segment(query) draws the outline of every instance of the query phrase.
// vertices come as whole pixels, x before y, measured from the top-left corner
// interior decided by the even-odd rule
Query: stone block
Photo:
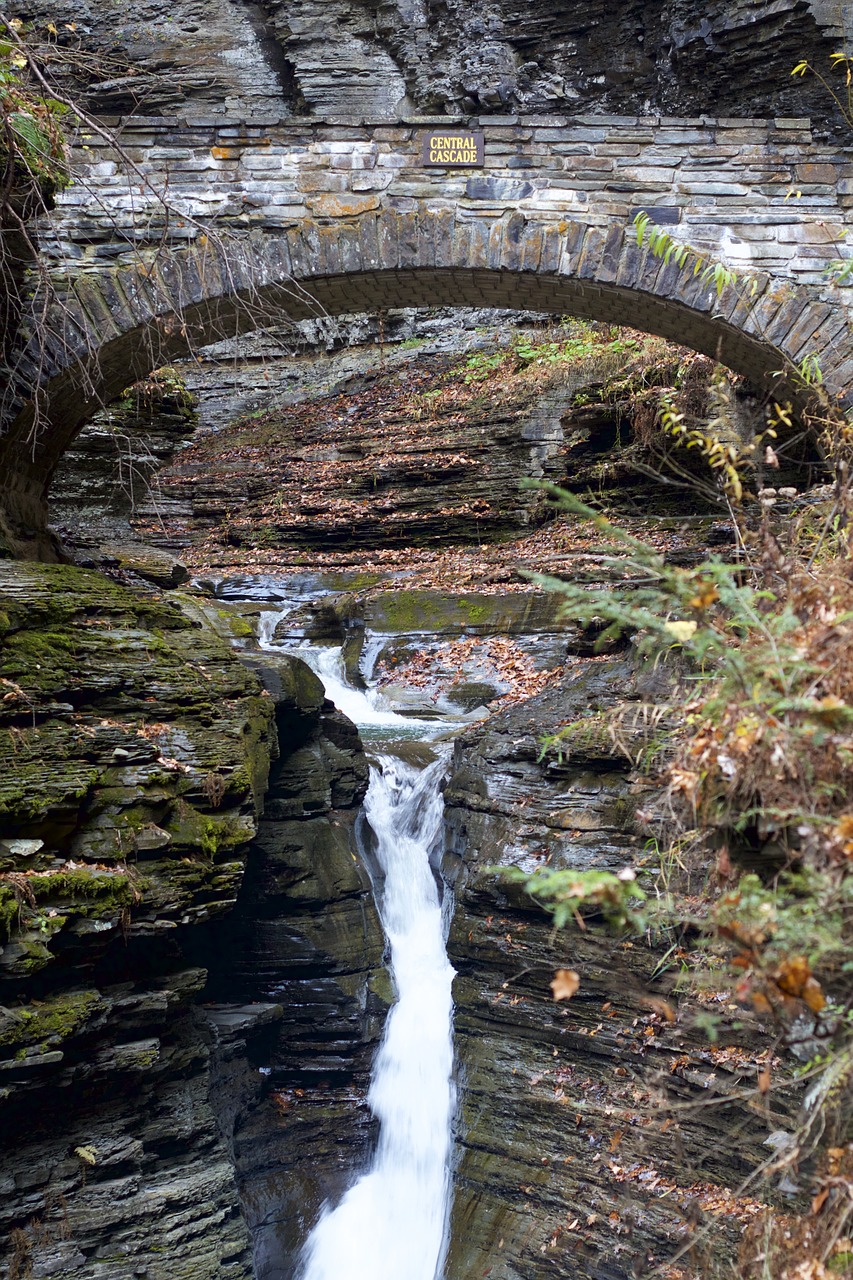
[[[606,239],[606,233],[603,229],[596,227],[588,227],[586,231],[580,251],[576,271],[578,278],[584,280],[595,280],[597,275]]]
[[[360,249],[362,267],[365,271],[370,270],[378,270],[381,265],[379,241],[379,220],[375,217],[362,217],[357,224],[357,233]]]
[[[600,154],[609,157],[639,157],[642,148],[637,144],[628,144],[604,142],[600,148]]]
[[[270,154],[259,152],[258,154],[248,153],[243,156],[242,163],[242,168],[250,173],[259,172],[280,172],[285,166],[285,158],[279,154]]]
[[[346,175],[323,170],[310,173],[301,172],[296,182],[297,190],[304,193],[335,193],[342,194],[348,191],[349,185]]]
[[[724,129],[718,136],[724,145],[736,144],[761,146],[765,143],[767,130],[764,124],[760,128],[750,127],[733,127]]]
[[[409,141],[412,137],[412,132],[411,128],[399,127],[378,127],[372,130],[372,136],[375,141],[403,144]]]
[[[741,199],[749,195],[749,188],[738,182],[692,182],[692,180],[681,180],[678,184],[678,192],[680,196],[735,196]]]
[[[573,173],[605,173],[612,172],[617,162],[612,158],[602,156],[581,154],[583,155],[570,155],[566,156],[563,163],[566,171]]]
[[[804,222],[800,222],[779,227],[777,233],[779,242],[803,245],[835,245],[840,247],[839,242],[843,239],[844,228],[838,224],[828,224],[820,220]]]
[[[815,162],[807,162],[796,165],[795,172],[797,182],[803,184],[835,184],[838,175],[835,164]]]
[[[377,160],[377,153],[348,151],[343,154],[335,154],[331,156],[331,169],[336,170],[348,171],[357,170],[369,170],[375,168]]]
[[[614,225],[607,230],[605,239],[601,248],[598,265],[596,271],[596,280],[612,283],[616,278],[618,271],[620,257],[624,242],[624,234],[622,226]]]
[[[379,198],[374,194],[366,194],[362,195],[352,194],[341,195],[329,193],[310,196],[306,202],[313,216],[325,218],[341,218],[357,216],[378,209],[380,204]]]
[[[455,223],[454,210],[448,207],[434,212],[432,216],[433,222],[434,246],[434,262],[437,267],[449,267],[454,265],[453,252],[453,235]]]
[[[488,177],[473,176],[468,179],[465,189],[465,196],[470,199],[490,201],[494,203],[509,202],[514,202],[526,199],[533,193],[533,188],[530,182]]]
[[[360,232],[360,224],[348,223],[334,229],[338,239],[338,247],[342,272],[348,275],[355,275],[361,273],[365,266],[362,254],[362,240]]]
[[[394,269],[399,265],[398,214],[395,210],[383,209],[377,220],[377,237],[379,266],[384,269]]]

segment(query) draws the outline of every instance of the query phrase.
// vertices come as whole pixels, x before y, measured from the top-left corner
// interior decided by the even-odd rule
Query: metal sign
[[[438,128],[422,137],[422,162],[425,167],[463,168],[474,167],[482,167],[484,163],[485,140],[483,132],[451,127]]]

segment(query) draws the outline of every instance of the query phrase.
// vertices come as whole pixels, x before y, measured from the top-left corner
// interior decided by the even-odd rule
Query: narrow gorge
[[[853,1276],[849,859],[853,856],[853,580],[849,535],[853,349],[849,320],[852,112],[835,89],[849,70],[847,7],[802,0],[543,5],[539,0],[308,0],[51,7],[24,0],[0,10],[2,379],[0,408],[0,1280],[641,1280],[849,1280]],[[429,160],[435,134],[468,138],[456,168]]]

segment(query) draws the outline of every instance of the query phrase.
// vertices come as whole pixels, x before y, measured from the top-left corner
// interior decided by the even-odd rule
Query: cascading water
[[[276,627],[293,609],[292,605],[275,610],[266,610],[258,615],[257,624],[257,634],[258,642],[261,648],[270,649],[275,648],[274,639]]]
[[[449,1198],[449,1161],[454,1104],[451,985],[454,973],[447,959],[440,901],[429,858],[441,835],[443,803],[439,786],[445,763],[440,759],[421,772],[386,754],[373,767],[364,809],[376,840],[376,859],[385,876],[380,912],[388,943],[397,999],[388,1017],[383,1041],[375,1062],[368,1101],[380,1124],[379,1142],[371,1166],[332,1211],[326,1211],[305,1245],[302,1280],[433,1280],[441,1274],[445,1248]]]
[[[368,1102],[380,1125],[378,1145],[370,1165],[334,1209],[327,1208],[305,1244],[300,1280],[438,1280],[442,1273],[449,1211],[451,1134],[454,1106],[451,984],[455,974],[447,959],[442,908],[431,864],[440,844],[443,821],[443,800],[440,786],[446,763],[442,757],[421,771],[389,753],[375,757],[363,809],[375,841],[374,857],[383,881],[379,909],[387,940],[397,998],[387,1019],[382,1043],[374,1063]],[[328,698],[361,728],[389,737],[434,736],[443,726],[402,716],[390,709],[377,691],[359,691],[346,684],[340,648],[301,644],[290,651],[305,659],[323,682]],[[262,615],[259,638],[263,648],[277,649],[273,632],[282,612]]]
[[[362,729],[366,729],[374,737],[377,730],[394,730],[397,736],[420,737],[441,731],[442,725],[430,720],[401,715],[390,708],[379,689],[357,690],[347,683],[341,646],[319,645],[304,641],[292,646],[275,641],[275,631],[278,624],[294,607],[290,607],[260,614],[258,620],[258,640],[261,647],[271,651],[287,651],[299,657],[309,665],[322,682],[327,695],[337,708]],[[382,643],[381,637],[377,644],[370,643],[367,658],[369,675],[372,670]]]

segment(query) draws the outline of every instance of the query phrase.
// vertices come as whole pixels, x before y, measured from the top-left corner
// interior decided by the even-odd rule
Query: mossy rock
[[[43,1048],[55,1047],[81,1031],[105,1010],[105,1001],[99,992],[94,990],[76,990],[51,997],[47,1000],[0,1010],[0,1054],[8,1056],[24,1047],[39,1046]]]
[[[377,632],[388,632],[446,634],[525,634],[537,631],[558,631],[563,628],[557,619],[559,601],[555,596],[531,592],[493,594],[473,592],[454,594],[431,590],[399,590],[379,593],[365,600],[359,612],[367,629]],[[351,604],[349,617],[356,611]]]
[[[0,731],[0,823],[5,837],[43,841],[35,876],[27,859],[4,859],[0,885],[0,929],[8,941],[5,958],[18,974],[34,972],[54,959],[51,937],[59,929],[86,933],[101,925],[106,935],[122,920],[160,927],[159,912],[167,923],[210,915],[232,903],[265,794],[274,735],[274,701],[197,608],[188,616],[177,602],[123,587],[94,572],[73,566],[0,562],[1,680]],[[145,870],[131,876],[125,863],[138,858]],[[323,692],[300,690],[299,697],[316,702]]]

